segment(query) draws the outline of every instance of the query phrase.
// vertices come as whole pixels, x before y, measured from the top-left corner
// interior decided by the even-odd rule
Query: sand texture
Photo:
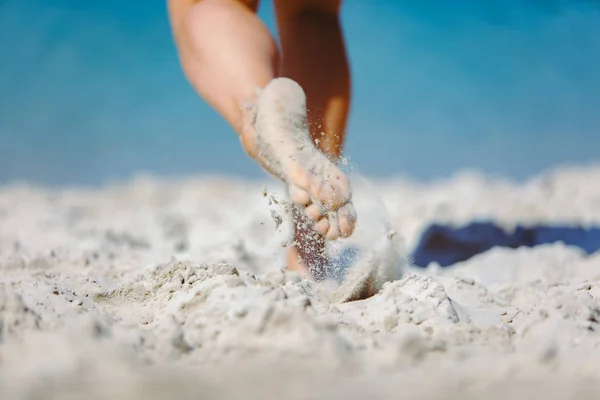
[[[520,226],[600,227],[600,167],[561,168],[520,184],[470,173],[439,182],[422,184],[400,179],[369,183],[353,176],[358,223],[356,235],[340,241],[330,249],[335,259],[331,280],[320,285],[283,271],[289,227],[281,188],[272,182],[246,182],[214,177],[163,181],[145,177],[97,189],[75,188],[51,189],[17,183],[0,187],[0,399],[257,399],[533,399],[593,399],[600,393],[600,255],[560,242],[518,248],[496,247],[444,269],[434,262],[427,268],[413,267],[410,256],[431,224],[460,228],[476,221],[491,221],[508,234]],[[367,300],[351,301],[368,281],[382,290]]]

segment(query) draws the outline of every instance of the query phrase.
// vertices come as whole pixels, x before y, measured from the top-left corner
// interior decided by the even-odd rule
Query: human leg
[[[282,66],[281,74],[298,82],[306,90],[310,133],[311,137],[317,146],[334,161],[338,160],[342,150],[350,103],[350,73],[339,15],[341,0],[276,0],[275,3],[281,44]],[[324,255],[325,240],[322,236],[313,234],[304,214],[299,209],[294,213],[295,237],[295,246],[291,249],[287,263],[294,269],[302,271],[307,268],[305,264],[325,264],[327,261]],[[339,219],[340,231],[345,237],[351,233],[354,225],[354,217]]]
[[[198,93],[228,121],[239,135],[246,152],[268,171],[286,183],[298,208],[294,214],[305,216],[306,237],[315,237],[319,246],[323,239],[314,231],[331,239],[352,233],[354,215],[349,184],[344,174],[318,150],[310,139],[306,113],[306,98],[303,90],[295,81],[287,79],[273,79],[277,74],[278,55],[277,48],[268,31],[255,15],[257,2],[229,0],[170,0],[169,7],[171,22],[181,62],[187,77]],[[319,266],[316,262],[311,265],[312,276],[318,278]],[[246,103],[255,103],[254,109],[243,108]],[[257,99],[256,88],[265,88]],[[305,246],[307,254],[311,250]]]
[[[262,88],[278,75],[279,53],[275,42],[266,27],[255,14],[259,0],[169,0],[168,6],[171,25],[182,68],[188,80],[203,99],[225,118],[239,135],[245,150],[250,154],[253,150],[253,133],[250,124],[250,112],[242,105],[254,101],[256,97],[256,88]]]

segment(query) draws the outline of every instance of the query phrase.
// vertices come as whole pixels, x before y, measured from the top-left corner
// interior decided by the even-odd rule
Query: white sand
[[[447,269],[411,269],[403,256],[415,246],[423,229],[435,221],[461,226],[473,220],[492,219],[509,230],[516,224],[554,223],[577,226],[600,226],[600,167],[561,170],[520,185],[467,173],[447,181],[424,185],[399,180],[371,184],[355,181],[359,223],[355,237],[348,241],[367,251],[358,263],[377,262],[385,276],[402,268],[403,278],[385,285],[380,293],[365,301],[332,303],[333,283],[318,285],[282,271],[288,222],[275,229],[279,208],[267,204],[272,192],[278,198],[283,192],[268,180],[268,196],[263,197],[263,185],[215,178],[178,181],[158,181],[146,178],[101,189],[50,190],[19,184],[0,187],[0,399],[163,399],[167,398],[312,399],[397,399],[401,398],[462,399],[597,398],[600,379],[600,257],[560,243],[516,250],[496,248]],[[386,238],[391,229],[398,232],[391,240]]]

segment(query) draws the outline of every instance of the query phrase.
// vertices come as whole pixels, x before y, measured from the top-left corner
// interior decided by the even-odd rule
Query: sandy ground
[[[319,285],[283,271],[285,246],[290,227],[279,201],[283,192],[271,181],[253,183],[215,178],[156,180],[144,177],[99,189],[71,188],[56,190],[20,184],[0,186],[0,399],[161,399],[165,398],[300,399],[446,399],[597,398],[600,388],[600,256],[560,243],[517,249],[496,248],[445,269],[432,264],[428,269],[411,268],[409,255],[425,229],[434,222],[461,226],[476,220],[492,220],[509,232],[517,224],[558,224],[568,226],[600,226],[600,167],[558,169],[522,184],[466,173],[445,181],[423,184],[402,180],[369,183],[354,176],[359,224],[355,237],[332,246],[338,279],[354,265],[367,264],[383,274],[402,274],[395,281],[384,284],[380,293],[366,300],[346,302],[334,280]],[[342,257],[350,246],[360,249],[356,260]]]

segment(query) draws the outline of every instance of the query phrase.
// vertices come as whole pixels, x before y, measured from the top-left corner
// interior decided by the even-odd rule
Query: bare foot
[[[292,246],[288,252],[287,265],[287,270],[293,271],[297,273],[301,276],[305,278],[311,277],[312,275],[310,271],[306,265],[302,260],[296,246]]]
[[[349,181],[343,172],[317,148],[310,138],[308,130],[305,93],[297,83],[288,78],[278,78],[271,81],[263,90],[259,96],[254,115],[254,158],[262,165],[287,184],[291,199],[295,204],[304,208],[305,215],[313,222],[313,229],[328,240],[333,240],[351,235],[355,227],[356,215],[351,201],[352,193]]]

